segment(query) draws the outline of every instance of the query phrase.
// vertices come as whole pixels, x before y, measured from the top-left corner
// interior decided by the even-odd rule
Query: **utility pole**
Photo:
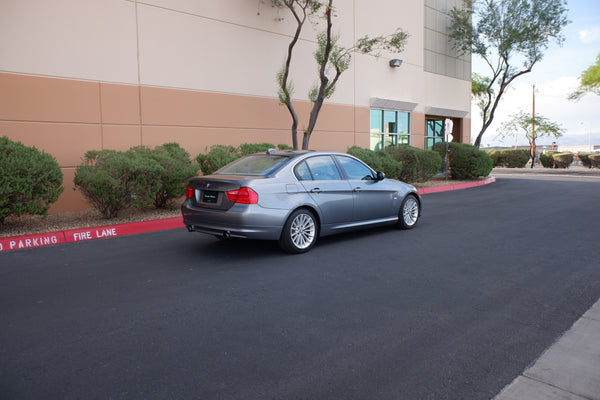
[[[531,143],[531,168],[535,167],[534,166],[535,158],[536,154],[535,135],[535,84],[533,84],[532,89],[532,122]]]

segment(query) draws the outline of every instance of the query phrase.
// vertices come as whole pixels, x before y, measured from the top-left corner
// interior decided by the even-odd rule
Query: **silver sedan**
[[[416,225],[421,213],[421,198],[414,187],[405,183],[386,178],[382,172],[376,172],[357,158],[343,153],[315,151],[288,151],[278,152],[270,149],[268,152],[246,156],[231,163],[210,175],[194,178],[189,181],[186,198],[182,206],[183,221],[190,232],[201,232],[223,238],[240,238],[277,240],[281,248],[290,253],[302,253],[311,249],[319,237],[352,230],[382,225],[396,224],[400,229],[411,229]]]

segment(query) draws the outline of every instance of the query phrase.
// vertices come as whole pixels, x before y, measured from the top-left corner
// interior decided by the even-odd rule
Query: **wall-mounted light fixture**
[[[391,59],[389,62],[390,67],[400,67],[403,61],[404,60],[398,59]]]

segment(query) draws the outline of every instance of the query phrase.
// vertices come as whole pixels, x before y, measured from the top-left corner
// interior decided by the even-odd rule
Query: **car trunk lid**
[[[227,192],[239,190],[242,187],[247,186],[249,182],[248,177],[242,176],[225,176],[221,177],[204,177],[194,178],[190,180],[188,185],[194,191],[190,199],[193,205],[197,207],[226,210],[232,207],[235,203],[228,199]],[[252,177],[253,180],[258,177]]]

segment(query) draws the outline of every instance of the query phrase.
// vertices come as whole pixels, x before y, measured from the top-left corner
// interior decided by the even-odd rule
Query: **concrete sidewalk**
[[[536,175],[561,176],[571,176],[596,177],[600,177],[600,169],[596,168],[592,169],[580,166],[571,166],[568,168],[553,169],[536,166],[533,168],[511,168],[497,167],[493,169],[490,175],[492,176],[511,175],[521,176]]]
[[[600,299],[553,345],[543,353],[535,363],[528,368],[499,394],[493,400],[600,400]]]

